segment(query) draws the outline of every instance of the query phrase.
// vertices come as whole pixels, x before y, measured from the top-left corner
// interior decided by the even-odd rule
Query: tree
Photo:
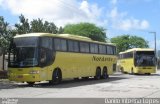
[[[94,24],[90,23],[80,23],[76,24],[69,24],[64,27],[64,33],[72,34],[77,35],[85,36],[91,38],[93,40],[105,42],[106,36],[105,29],[100,27],[98,27]]]
[[[33,19],[33,21],[31,21],[30,25],[31,23],[31,32],[40,32],[44,31],[43,20],[39,18],[37,19]]]
[[[43,24],[43,20],[39,18],[37,19],[33,19],[35,20],[31,21],[31,32],[43,32],[56,34],[58,31],[58,27],[57,29],[56,25],[52,22],[45,21]]]
[[[119,36],[112,38],[111,37],[111,42],[116,44],[117,46],[117,52],[120,53],[118,52],[124,51],[128,49],[135,48],[148,48],[149,46],[147,41],[140,37],[128,35],[121,35],[123,36]]]
[[[27,18],[23,17],[25,16],[21,14],[19,17],[20,22],[19,24],[15,24],[16,30],[18,34],[22,34],[34,32],[40,32],[51,33],[55,34],[59,32],[58,31],[62,32],[62,28],[58,29],[56,25],[52,22],[44,21],[43,23],[43,20],[39,18],[38,19],[34,19],[29,23]]]
[[[59,30],[58,31],[59,35],[60,34],[64,33],[64,29],[60,26]]]
[[[54,34],[58,33],[58,29],[56,25],[52,22],[45,21],[44,24],[44,32],[53,33]]]
[[[18,34],[23,34],[31,32],[30,31],[30,26],[27,18],[23,17],[25,16],[21,14],[19,17],[20,23],[19,24],[15,24],[15,27],[18,29],[16,29]]]
[[[12,31],[9,27],[9,23],[5,22],[3,17],[1,15],[0,18],[0,47],[1,47],[5,49],[6,49],[6,52],[8,48],[11,40],[14,35],[15,35],[14,31]]]

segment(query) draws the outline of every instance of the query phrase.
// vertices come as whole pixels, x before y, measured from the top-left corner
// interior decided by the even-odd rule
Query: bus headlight
[[[28,73],[30,74],[39,74],[39,71],[37,70],[33,70]]]

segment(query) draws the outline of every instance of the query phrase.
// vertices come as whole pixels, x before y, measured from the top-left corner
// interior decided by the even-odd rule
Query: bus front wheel
[[[48,82],[51,84],[59,84],[62,80],[62,74],[60,69],[55,69],[53,72],[52,76],[52,80]]]

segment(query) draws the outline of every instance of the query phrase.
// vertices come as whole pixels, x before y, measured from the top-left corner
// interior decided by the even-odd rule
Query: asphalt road
[[[32,87],[28,86],[27,84],[19,83],[8,82],[7,80],[1,80],[0,83],[0,98],[28,98],[160,98],[160,72],[159,70],[156,74],[146,75],[130,75],[126,74],[116,73],[108,78],[110,79],[95,80],[91,78],[92,79],[84,80],[77,80],[79,81],[71,80],[64,81],[59,85],[55,85],[51,86],[46,82],[41,83],[37,83]]]

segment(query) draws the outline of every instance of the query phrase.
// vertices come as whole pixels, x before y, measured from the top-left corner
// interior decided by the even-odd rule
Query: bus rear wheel
[[[59,84],[62,80],[62,74],[60,69],[55,69],[53,72],[52,76],[52,80],[48,82],[51,84]]]
[[[151,75],[151,73],[144,73],[147,75]]]
[[[99,68],[96,69],[96,74],[94,78],[97,80],[99,80],[101,77],[101,69]]]
[[[106,67],[103,68],[102,77],[103,79],[107,79],[109,77],[108,72]]]
[[[27,82],[29,86],[33,86],[35,82]]]

